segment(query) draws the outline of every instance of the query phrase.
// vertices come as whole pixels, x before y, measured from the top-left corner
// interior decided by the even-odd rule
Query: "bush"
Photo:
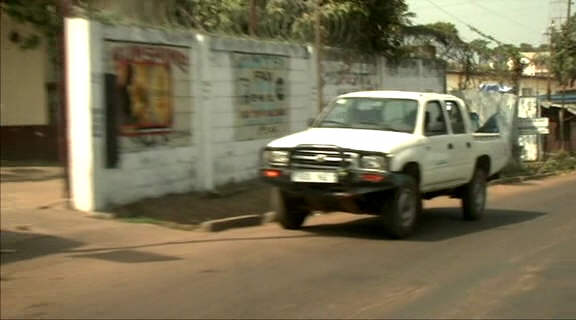
[[[511,163],[502,170],[502,177],[507,177],[526,176],[551,173],[558,173],[572,171],[576,171],[576,153],[560,152],[558,153],[548,154],[545,160],[540,162],[525,162],[518,164]]]
[[[572,154],[567,152],[561,152],[557,153],[548,155],[547,159],[538,167],[536,173],[540,173],[563,172],[572,171],[576,170],[576,154]]]

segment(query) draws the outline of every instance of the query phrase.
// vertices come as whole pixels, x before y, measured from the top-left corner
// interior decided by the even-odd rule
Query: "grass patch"
[[[187,224],[183,224],[162,220],[157,219],[149,217],[141,216],[136,216],[132,217],[118,217],[117,220],[128,223],[149,224],[159,225],[162,226],[180,230],[184,230],[188,231],[197,229],[198,225]]]
[[[558,152],[560,153],[548,154],[544,161],[532,162],[525,162],[518,165],[511,165],[503,169],[501,176],[504,178],[508,177],[531,176],[535,175],[550,174],[562,173],[576,171],[576,154],[565,152]]]
[[[158,225],[164,224],[164,221],[148,217],[120,217],[116,219],[118,220],[129,223],[139,223],[156,224],[160,224]]]

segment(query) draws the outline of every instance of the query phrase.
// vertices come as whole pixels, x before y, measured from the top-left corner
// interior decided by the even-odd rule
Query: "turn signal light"
[[[366,173],[361,175],[361,180],[371,182],[376,183],[380,182],[384,180],[384,176],[379,174]]]
[[[266,177],[271,178],[276,178],[281,176],[282,174],[283,173],[279,170],[263,170],[262,174]]]

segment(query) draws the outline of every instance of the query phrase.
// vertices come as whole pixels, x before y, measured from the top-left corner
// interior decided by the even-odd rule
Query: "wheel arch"
[[[482,155],[477,158],[475,166],[475,170],[477,169],[481,169],[485,171],[488,176],[490,175],[491,171],[490,172],[492,163],[491,162],[491,158],[487,155]]]
[[[412,161],[405,164],[404,165],[401,172],[408,175],[413,177],[415,179],[418,186],[420,185],[422,176],[421,175],[421,171],[420,164],[414,161]]]

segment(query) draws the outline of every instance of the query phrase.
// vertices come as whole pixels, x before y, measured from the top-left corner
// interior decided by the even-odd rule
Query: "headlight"
[[[289,162],[289,152],[287,151],[273,151],[269,150],[264,152],[264,161],[269,164],[274,165],[287,165]]]
[[[387,162],[385,157],[379,156],[363,156],[360,161],[360,167],[365,169],[380,170],[386,170],[387,168]]]

